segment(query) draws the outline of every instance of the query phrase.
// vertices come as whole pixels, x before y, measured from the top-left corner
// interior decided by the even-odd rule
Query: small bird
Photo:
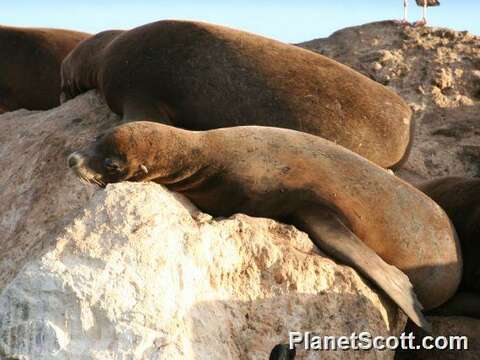
[[[425,26],[427,23],[427,7],[435,6],[439,6],[441,1],[437,0],[415,0],[417,5],[423,7],[423,14],[422,19],[414,23],[414,26]],[[408,0],[403,0],[404,6],[404,17],[402,21],[400,21],[400,23],[405,24],[409,24],[408,19]]]

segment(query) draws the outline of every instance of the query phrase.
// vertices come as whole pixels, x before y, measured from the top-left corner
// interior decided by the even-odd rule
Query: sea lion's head
[[[118,36],[124,32],[120,30],[110,30],[101,32],[82,41],[68,54],[62,62],[60,71],[61,75],[61,84],[60,103],[63,103],[86,91],[99,87],[98,80],[99,63],[102,61],[103,50]]]
[[[152,156],[152,148],[153,144],[152,133],[148,131],[148,123],[131,123],[116,127],[98,136],[91,144],[81,151],[77,151],[68,156],[67,163],[70,169],[83,181],[103,187],[109,183],[114,183],[124,181],[142,181],[146,180],[149,173],[146,163]]]

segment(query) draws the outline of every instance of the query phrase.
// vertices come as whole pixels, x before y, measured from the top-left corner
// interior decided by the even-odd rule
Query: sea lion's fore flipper
[[[413,322],[429,332],[431,326],[422,314],[422,307],[415,294],[410,280],[402,271],[387,263],[353,233],[340,219],[334,212],[326,208],[309,205],[294,212],[292,220],[297,227],[308,233],[313,242],[323,251],[337,260],[352,267],[375,283],[402,309]]]
[[[459,292],[447,302],[439,307],[428,311],[428,315],[449,316],[462,316],[480,319],[480,294],[473,293],[469,292]]]

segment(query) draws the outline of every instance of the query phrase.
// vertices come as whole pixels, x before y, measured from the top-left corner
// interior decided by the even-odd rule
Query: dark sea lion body
[[[411,139],[411,109],[396,93],[349,68],[314,52],[246,32],[204,23],[184,21],[159,21],[127,31],[101,33],[82,43],[66,58],[62,66],[62,82],[65,100],[71,98],[86,90],[96,88],[103,94],[109,107],[127,121],[148,119],[187,129],[201,130],[242,125],[260,125],[295,129],[328,139],[344,146],[384,167],[390,167],[400,163],[406,155]]]
[[[464,259],[463,276],[458,292],[449,302],[440,308],[435,310],[435,314],[444,315],[468,316],[480,319],[480,178],[447,177],[430,181],[420,185],[419,188],[423,191],[442,207],[451,219],[458,234]]]
[[[23,108],[31,110],[44,110],[56,107],[60,104],[61,82],[60,70],[62,61],[73,48],[81,41],[90,36],[89,34],[61,29],[23,28],[0,26],[0,113]]]
[[[404,309],[410,317],[420,316],[407,278],[395,266],[408,275],[420,300],[426,308],[436,307],[449,299],[456,291],[461,275],[461,258],[454,233],[447,216],[433,201],[416,189],[371,162],[344,148],[321,138],[292,130],[252,126],[193,132],[151,122],[134,122],[117,127],[84,151],[72,154],[69,158],[69,165],[81,178],[100,185],[121,181],[154,181],[186,196],[202,210],[216,216],[227,216],[239,212],[254,216],[275,218],[295,225],[308,233],[317,246],[336,259],[352,266],[374,281]]]

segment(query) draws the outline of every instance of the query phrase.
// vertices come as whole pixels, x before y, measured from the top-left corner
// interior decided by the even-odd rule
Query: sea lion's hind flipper
[[[430,325],[422,314],[422,307],[415,294],[409,278],[401,271],[395,267],[388,264],[354,234],[340,219],[333,211],[323,207],[316,207],[311,205],[296,211],[292,217],[293,223],[300,229],[308,233],[312,240],[319,249],[341,262],[352,267],[375,283],[402,309],[413,322],[426,331],[430,331]]]

